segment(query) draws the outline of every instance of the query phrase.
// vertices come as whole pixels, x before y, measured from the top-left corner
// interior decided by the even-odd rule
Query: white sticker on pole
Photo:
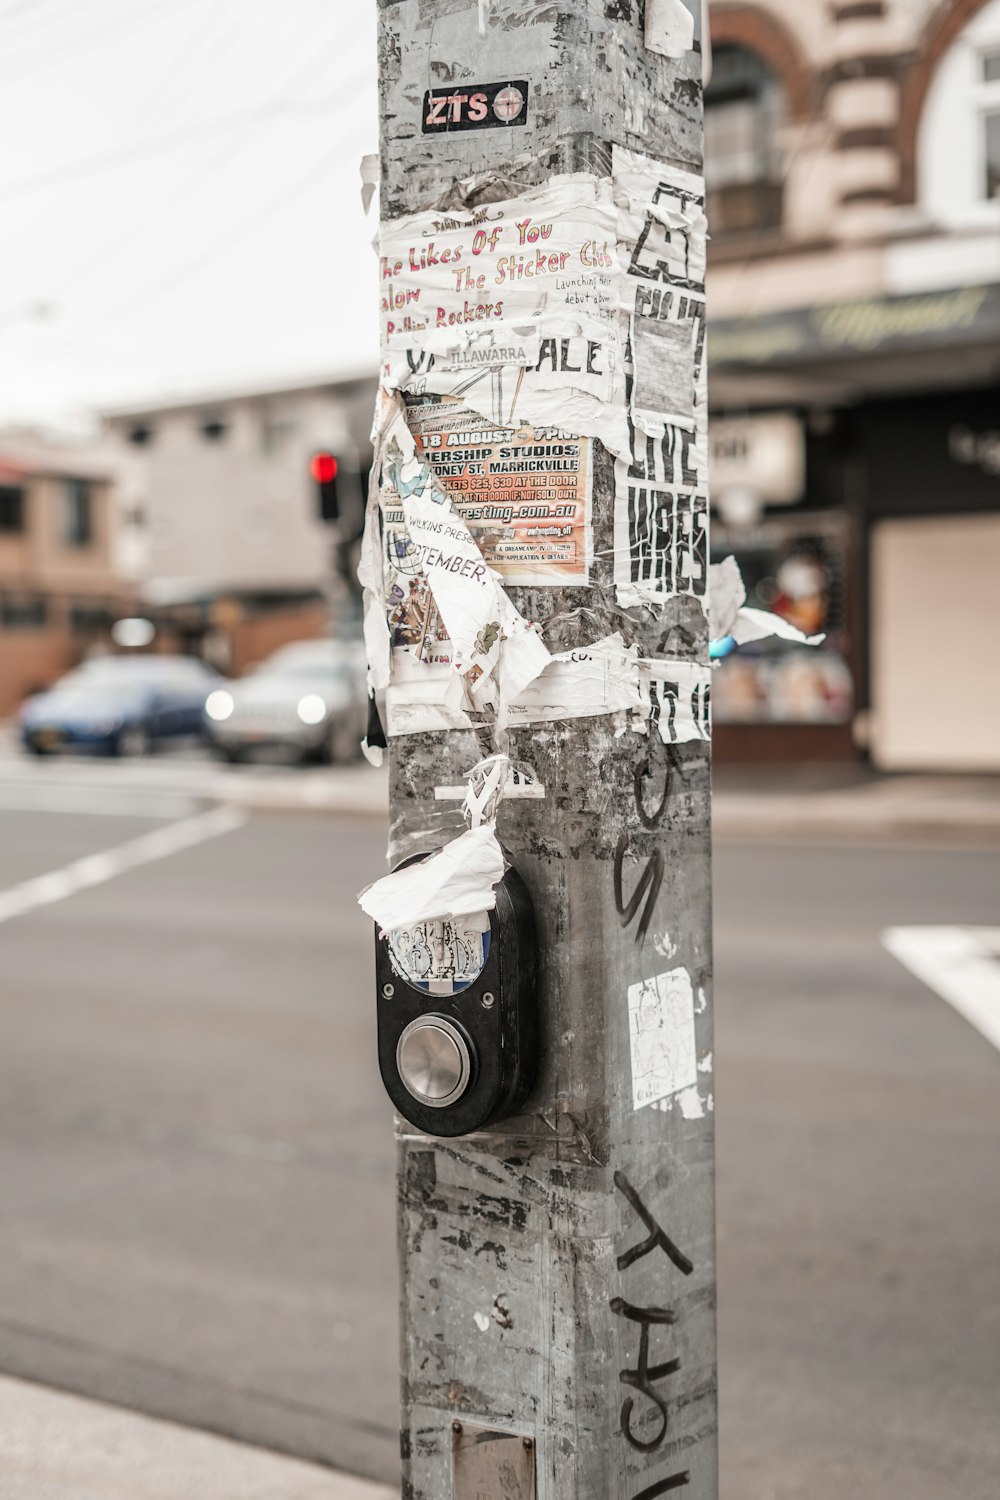
[[[694,1017],[694,996],[690,976],[686,969],[679,967],[628,987],[628,1005],[633,1101],[633,1107],[637,1110],[697,1086],[698,1074]]]
[[[692,48],[694,41],[694,15],[681,0],[646,0],[644,43],[647,49],[669,58],[681,58]]]

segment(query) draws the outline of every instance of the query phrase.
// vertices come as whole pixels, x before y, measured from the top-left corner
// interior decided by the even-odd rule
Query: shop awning
[[[710,320],[708,346],[712,405],[833,402],[900,392],[987,383],[1000,375],[1000,284],[993,283],[893,297],[860,299],[737,319]]]

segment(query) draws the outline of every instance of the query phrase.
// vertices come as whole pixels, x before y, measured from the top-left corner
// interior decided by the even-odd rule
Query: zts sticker
[[[457,85],[451,88],[426,91],[423,102],[422,133],[431,133],[526,125],[528,109],[528,84],[526,80],[505,81],[488,84]]]

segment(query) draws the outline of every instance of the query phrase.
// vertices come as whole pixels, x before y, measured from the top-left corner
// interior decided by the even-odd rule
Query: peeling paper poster
[[[732,555],[709,567],[709,621],[713,638],[731,636],[739,645],[773,636],[806,645],[820,645],[826,637],[823,633],[808,635],[782,616],[769,611],[746,606],[746,591],[738,564]]]
[[[391,675],[386,695],[386,731],[390,737],[408,734],[472,728],[476,722],[462,679],[449,662],[426,663],[404,650],[394,650]]]
[[[595,644],[556,654],[533,682],[510,702],[508,712],[510,725],[551,721],[626,711],[643,711],[644,703],[640,683],[638,652],[636,646],[626,647],[620,635],[616,633]]]
[[[465,680],[465,688],[481,696],[485,689],[511,698],[530,682],[551,658],[543,643],[513,606],[484,558],[466,523],[417,451],[400,408],[380,438],[382,484],[379,499],[384,519],[382,597],[392,646],[408,650],[426,665],[453,665]]]
[[[555,428],[495,427],[487,418],[452,398],[428,395],[407,398],[408,423],[421,456],[461,514],[488,565],[513,585],[586,583],[588,578],[591,492],[592,487],[590,441]]]
[[[694,994],[689,972],[679,967],[627,987],[633,1100],[633,1108],[637,1110],[697,1086],[698,1076],[694,1015]]]
[[[708,665],[682,660],[639,658],[636,646],[627,646],[617,632],[593,644],[555,654],[542,672],[508,704],[508,721],[513,725],[622,713],[634,729],[658,734],[665,744],[711,738],[710,695],[711,670]]]
[[[382,381],[389,388],[454,395],[499,426],[515,426],[522,422],[581,430],[580,415],[586,413],[590,433],[603,426],[617,431],[616,452],[626,441],[620,411],[623,390],[622,341],[615,209],[609,180],[582,173],[557,177],[520,197],[470,210],[428,211],[383,225],[380,253]]]
[[[694,662],[657,659],[642,662],[648,695],[648,718],[651,732],[656,732],[664,743],[679,743],[699,739],[711,739],[710,685],[712,669],[707,665]]]
[[[628,411],[629,451],[615,463],[615,584],[622,605],[660,602],[679,593],[704,599],[708,579],[707,398],[705,344],[705,224],[703,179],[689,172],[666,167],[616,146],[613,158],[613,182],[618,215],[618,248],[624,272],[623,294],[629,332],[626,354],[625,397]]]

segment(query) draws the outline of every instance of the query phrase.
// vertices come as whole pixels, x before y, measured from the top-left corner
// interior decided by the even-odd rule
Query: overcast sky
[[[0,424],[20,419],[60,419],[99,406],[374,368],[377,350],[374,220],[361,214],[359,163],[377,144],[375,5],[369,0],[0,0],[0,54],[4,61],[0,119]]]

